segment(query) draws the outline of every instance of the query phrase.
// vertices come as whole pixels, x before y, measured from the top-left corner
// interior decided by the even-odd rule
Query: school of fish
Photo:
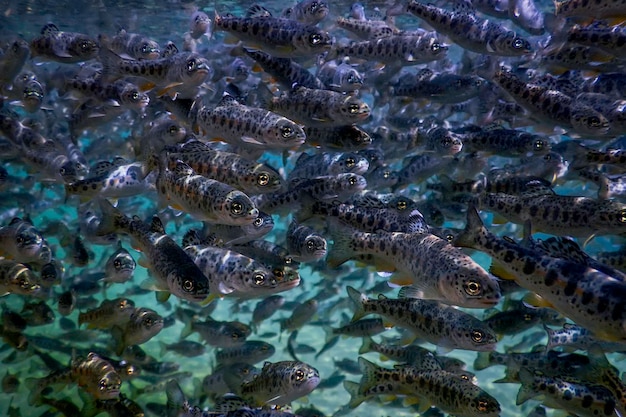
[[[0,415],[90,417],[298,416],[303,417],[446,415],[458,417],[537,416],[626,417],[626,130],[626,2],[619,0],[492,0],[331,2],[327,0],[197,3],[185,1],[127,3],[117,0],[84,3],[14,0],[0,3],[0,376]]]

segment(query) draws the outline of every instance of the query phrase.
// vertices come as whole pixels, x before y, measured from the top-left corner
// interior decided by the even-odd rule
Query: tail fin
[[[353,317],[351,321],[353,322],[358,320],[366,315],[367,313],[364,308],[364,304],[367,300],[367,296],[361,293],[357,290],[350,286],[347,287],[348,294],[350,298],[354,303],[356,308]]]
[[[483,232],[487,232],[477,210],[473,205],[467,209],[467,221],[465,229],[453,239],[453,244],[456,246],[473,248],[477,249],[476,238]]]

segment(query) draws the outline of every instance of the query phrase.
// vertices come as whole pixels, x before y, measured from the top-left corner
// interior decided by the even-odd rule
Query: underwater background
[[[51,374],[44,355],[67,366],[74,355],[97,350],[117,359],[111,333],[78,326],[78,314],[98,306],[102,300],[126,296],[138,307],[149,307],[165,319],[164,328],[140,347],[157,360],[174,364],[170,372],[145,373],[122,383],[121,392],[141,406],[146,415],[167,415],[165,384],[174,375],[190,403],[209,410],[213,404],[202,390],[202,379],[215,370],[217,348],[207,345],[203,353],[193,358],[164,348],[178,341],[194,310],[196,319],[235,320],[250,325],[255,306],[263,297],[248,299],[220,298],[203,307],[171,296],[167,301],[156,301],[154,292],[140,286],[150,275],[145,267],[138,265],[130,282],[106,285],[101,280],[106,261],[117,249],[116,240],[106,244],[87,237],[79,204],[94,203],[68,194],[60,179],[43,178],[42,172],[21,161],[19,152],[3,130],[2,157],[5,171],[0,196],[0,227],[8,225],[14,217],[28,218],[43,234],[59,264],[60,281],[54,284],[50,297],[43,298],[56,316],[42,325],[27,327],[23,333],[29,347],[15,346],[8,331],[0,349],[0,377],[5,377],[0,395],[0,415],[15,416],[70,415],[50,405],[29,403],[32,380]],[[358,354],[363,338],[342,336],[324,354],[316,355],[328,341],[327,332],[350,322],[354,309],[345,287],[352,286],[374,299],[384,287],[388,298],[395,298],[398,290],[381,286],[390,275],[354,260],[332,269],[323,259],[299,264],[300,285],[281,294],[287,301],[273,316],[256,326],[247,340],[262,340],[276,349],[268,361],[294,360],[291,353],[318,370],[322,383],[307,396],[292,403],[292,408],[315,407],[322,415],[387,416],[412,416],[419,412],[399,399],[371,398],[354,409],[345,408],[351,399],[342,381],[360,381],[357,359],[361,356],[390,369],[393,363],[374,353]],[[111,37],[121,28],[150,37],[163,47],[171,40],[181,51],[194,9],[206,12],[213,19],[215,8],[222,15],[244,16],[251,2],[109,1],[36,1],[0,0],[0,39],[2,46],[16,38],[32,41],[47,23],[54,23],[61,31],[85,33],[96,39],[101,34]],[[438,102],[425,98],[385,102],[383,90],[400,82],[397,74],[369,83],[386,65],[354,60],[355,67],[367,75],[358,95],[371,109],[370,117],[357,125],[373,138],[367,149],[378,149],[383,161],[373,162],[398,175],[405,157],[425,153],[440,156],[437,149],[412,148],[404,142],[394,143],[384,133],[392,130],[399,135],[430,126],[459,126],[466,123],[487,124],[476,109],[489,100],[482,96],[471,98],[466,104]],[[132,146],[149,131],[151,122],[170,114],[155,92],[149,90],[150,102],[143,113],[127,110],[109,119],[92,114],[94,122],[79,131],[76,143],[90,165],[120,156],[133,161]],[[73,76],[72,70],[99,62],[96,58],[86,62],[60,63],[32,56],[23,65],[47,85],[40,109],[28,113],[15,97],[4,96],[3,111],[8,110],[11,117],[37,129],[43,136],[70,135],[66,122],[81,103],[55,90],[59,79]],[[208,106],[216,106],[224,91],[246,94],[254,89],[260,79],[274,88],[273,80],[255,66],[252,58],[240,57],[250,70],[246,80],[229,87],[227,69],[236,57],[228,53],[237,42],[213,26],[212,35],[197,39],[196,51],[208,59],[214,78],[206,81],[199,93]],[[465,202],[440,208],[440,195],[426,185],[438,182],[437,174],[453,174],[451,167],[395,188],[374,181],[364,191],[401,194],[420,203],[426,223],[443,228],[462,228],[465,223]],[[541,403],[534,400],[515,405],[520,383],[493,383],[504,376],[503,366],[474,369],[477,352],[458,349],[448,352],[440,347],[437,352],[462,361],[475,377],[475,384],[499,400],[502,417],[528,415]],[[202,228],[201,222],[164,204],[153,187],[138,195],[116,199],[117,208],[127,216],[148,220],[158,213],[168,233],[178,244],[188,230]],[[468,59],[478,63],[481,54],[465,54],[462,48],[442,36],[449,48],[445,63],[437,61],[403,67],[401,72],[414,74],[425,68],[438,72],[472,73]],[[519,333],[498,338],[497,352],[529,352],[547,345],[547,334],[540,323]],[[303,151],[310,155],[329,150],[306,142],[298,148],[265,151],[256,160],[276,168],[285,179]],[[290,340],[290,331],[281,331],[281,321],[290,317],[297,303],[316,297],[320,298],[317,313],[297,331],[297,341]],[[332,23],[337,17],[350,15],[352,1],[329,1],[329,14],[318,26],[334,35],[336,43],[347,44],[355,38]],[[453,179],[459,182],[476,179],[493,168],[519,164],[520,157],[487,155],[469,165],[480,168],[466,175],[458,169]],[[552,184],[558,194],[596,197],[597,186],[559,173]],[[286,232],[297,208],[273,214],[274,228],[264,238],[284,246]],[[583,247],[589,255],[619,249],[624,240],[618,236],[597,236]],[[76,384],[63,384],[50,397],[69,401],[84,411],[85,395]],[[553,145],[579,136],[529,123],[517,129],[543,134]],[[485,209],[483,218],[491,231],[501,236],[522,237],[522,224],[492,224],[493,215]],[[2,311],[20,312],[33,298],[9,293],[0,300]],[[78,301],[72,313],[62,317],[57,307],[60,294],[73,289]],[[395,26],[407,30],[428,27],[410,13],[396,17]],[[366,16],[381,16],[393,2],[363,1]],[[81,236],[89,255],[86,264],[78,266],[76,260],[75,236]],[[277,15],[292,2],[262,1],[262,6]],[[621,374],[626,370],[623,354],[608,352],[608,358]],[[488,271],[491,258],[479,251],[467,252]],[[299,60],[313,75],[320,65],[314,56]],[[462,309],[480,319],[493,315],[495,309]],[[551,34],[533,35],[515,28],[535,44],[545,43]],[[585,138],[597,149],[619,138],[619,133],[608,139]],[[406,332],[390,329],[383,334],[390,342],[406,338]],[[333,251],[332,237],[321,221],[314,226],[328,240],[329,253]],[[119,234],[122,244],[138,262],[140,254],[132,248],[129,238]],[[519,58],[495,57],[502,64],[517,67]],[[553,66],[539,66],[538,72],[563,74]],[[547,14],[554,12],[552,2],[536,3]],[[500,311],[508,305],[504,297],[494,308]],[[195,332],[184,339],[204,343]],[[521,299],[524,294],[517,292],[505,298]],[[435,352],[437,346],[424,342],[423,346]],[[584,75],[589,78],[602,73],[602,69]],[[14,376],[20,385],[9,384],[9,376]],[[489,17],[510,27],[508,20]],[[458,161],[471,153],[456,154]],[[330,152],[345,151],[335,145]],[[177,115],[170,118],[184,125]],[[586,239],[576,238],[581,247]],[[96,203],[91,212],[100,211]]]

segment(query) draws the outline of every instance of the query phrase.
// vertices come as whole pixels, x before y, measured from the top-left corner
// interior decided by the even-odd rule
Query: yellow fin
[[[498,260],[493,259],[489,272],[499,278],[506,280],[516,280],[517,276],[506,269],[506,268],[502,263],[497,261]]]
[[[549,302],[536,293],[527,293],[522,299],[525,303],[531,306],[539,308],[550,308],[554,309],[554,305]]]

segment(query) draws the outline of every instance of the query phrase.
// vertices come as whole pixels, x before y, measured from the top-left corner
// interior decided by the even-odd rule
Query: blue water
[[[0,3],[0,39],[17,35],[27,40],[36,36],[45,23],[54,22],[61,30],[83,32],[94,36],[100,33],[112,35],[118,26],[149,36],[163,45],[168,41],[182,44],[182,35],[188,28],[189,13],[179,1],[131,2],[106,2],[95,7],[91,2],[63,1],[50,2],[5,0]],[[369,269],[350,263],[339,272],[328,271],[320,275],[317,265],[305,266],[300,270],[303,282],[299,287],[283,295],[290,301],[307,299],[333,279],[339,288],[338,295],[323,303],[314,321],[339,327],[352,315],[342,278],[353,271],[362,276],[363,283],[352,281],[346,284],[364,288],[385,279]],[[5,194],[0,200],[2,225],[7,224],[13,216],[29,215],[37,227],[45,227],[48,220],[61,219],[74,231],[77,226],[76,204],[66,203],[63,188],[58,184],[37,184],[33,189],[22,189],[18,181],[13,189],[30,193],[32,199],[18,200],[14,194]],[[193,376],[179,381],[192,404],[201,379],[211,372],[214,366],[213,349],[209,347],[204,355],[191,359],[168,353],[160,358],[160,343],[172,343],[179,340],[183,324],[178,321],[141,346],[145,351],[161,360],[178,362],[181,370],[190,372]],[[48,372],[29,352],[12,359],[11,348],[5,345],[0,347],[0,358],[6,361],[0,367],[0,378],[7,372],[18,375],[22,383],[16,395],[0,393],[0,415],[7,415],[9,407],[18,407],[22,416],[43,416],[46,408],[34,408],[27,404],[26,378],[47,376]],[[504,375],[501,366],[476,372],[478,385],[497,398],[501,404],[503,417],[524,415],[537,405],[535,400],[518,407],[514,403],[519,384],[496,384],[492,382]],[[346,359],[357,360],[361,340],[346,338],[340,340],[334,348],[319,358],[311,354],[299,354],[300,359],[316,367],[324,380],[336,371],[334,360]],[[313,405],[328,416],[339,411],[349,400],[349,395],[341,384],[333,388],[313,391],[306,399],[296,401],[292,406]],[[248,340],[264,340],[276,346],[276,353],[269,360],[273,362],[291,359],[285,349],[288,334],[280,334],[278,320],[290,317],[290,311],[282,310],[261,326]],[[85,148],[104,137],[123,143],[141,121],[125,116],[80,138],[80,144]],[[238,301],[224,299],[216,301],[217,307],[212,317],[218,320],[238,320],[245,323],[250,321],[252,309],[258,300]],[[127,214],[147,218],[157,211],[156,194],[152,192],[120,202],[120,208]],[[87,268],[77,268],[66,262],[65,278],[100,270],[115,248],[88,244],[93,256]],[[373,400],[350,412],[354,416],[415,416],[415,411],[407,408],[381,404]],[[529,350],[533,345],[545,343],[543,331],[536,328],[514,337],[506,337],[498,343],[498,352],[526,341],[520,349]],[[81,349],[87,348],[94,342],[81,342],[64,335],[64,330],[59,328],[59,314],[55,323],[26,330],[27,335],[43,335],[56,338]],[[170,317],[181,301],[172,298],[165,304],[157,303],[152,293],[131,296],[137,306],[150,307],[165,317]],[[172,210],[166,210],[161,217],[170,219],[166,230],[178,241],[189,228],[200,226],[188,216],[174,217]],[[299,332],[297,342],[319,349],[324,344],[325,335],[322,325],[305,325]],[[124,285],[114,285],[106,290],[106,298],[128,295],[128,289],[143,282],[148,276],[146,268],[138,267],[132,282]],[[249,2],[216,1],[218,12],[242,15]],[[273,216],[277,226],[267,238],[281,244],[290,218]],[[292,155],[287,166],[283,166],[282,155],[267,153],[260,159],[287,173],[298,154]],[[618,239],[600,238],[591,242],[587,248],[591,253],[619,246]],[[595,188],[579,189],[579,183],[568,183],[556,189],[560,194],[574,193],[595,196]],[[38,62],[28,64],[36,73],[61,71],[64,64]],[[166,404],[163,390],[138,397],[137,402],[143,406],[150,402]],[[20,178],[38,174],[27,172],[19,162],[11,161],[4,164],[11,174]],[[447,355],[463,360],[471,371],[476,353],[456,350]],[[45,236],[54,247],[57,259],[63,260],[68,255],[57,236]],[[1,300],[8,307],[18,311],[24,302],[21,296],[8,295]],[[332,16],[347,14],[350,2],[331,2]],[[82,403],[76,386],[63,388],[59,396],[71,398],[78,404]],[[27,115],[18,107],[11,107],[22,116],[43,120],[47,117],[63,117],[57,113],[44,111],[33,116]],[[205,39],[199,48],[213,48],[222,44],[224,36],[218,32],[212,40]],[[262,4],[272,11],[280,10],[286,2],[266,1]],[[417,19],[403,17],[397,22],[408,27],[418,27]],[[489,257],[476,252],[473,256],[486,269],[489,265]],[[212,1],[197,4],[212,17],[214,8]],[[69,363],[71,351],[64,354],[52,353],[60,362]],[[450,59],[460,59],[461,49],[453,45],[450,50]],[[111,158],[116,155],[102,155],[96,151],[88,155],[91,160]],[[93,332],[99,345],[107,342],[108,334]],[[368,11],[386,2],[364,2]],[[623,370],[622,357],[611,356],[613,363]],[[491,313],[478,310],[467,310],[481,318]],[[139,388],[150,384],[138,380],[132,384]],[[346,375],[346,380],[359,381],[359,375]],[[374,108],[375,121],[385,109]],[[396,337],[395,329],[385,332],[386,337]],[[122,386],[123,393],[131,394],[126,381]],[[368,359],[378,362],[378,355],[367,354]],[[362,126],[367,130],[374,129],[375,122]],[[423,189],[412,190],[414,196],[424,194]],[[79,311],[75,311],[68,319],[76,321]],[[461,226],[462,222],[447,222],[447,226]],[[510,233],[520,229],[508,226],[505,233]],[[372,97],[365,92],[364,99],[372,104]],[[100,301],[104,294],[98,293],[93,296]],[[131,249],[128,240],[124,239],[124,247]],[[191,335],[189,340],[200,340],[197,335]],[[379,361],[384,366],[391,367],[392,363]],[[49,305],[56,309],[54,300],[49,300]],[[340,301],[343,308],[332,308]],[[137,260],[140,254],[131,250]],[[425,344],[430,350],[437,347]],[[13,208],[27,208],[15,212]]]

